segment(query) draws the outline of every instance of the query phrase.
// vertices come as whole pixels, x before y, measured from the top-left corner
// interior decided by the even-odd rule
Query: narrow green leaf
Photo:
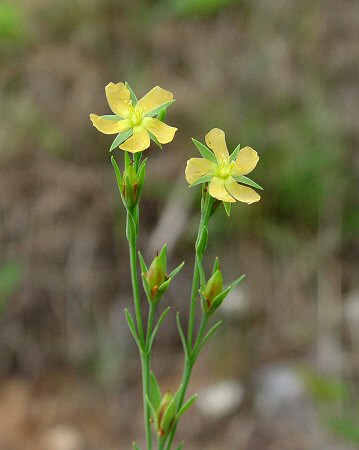
[[[130,92],[130,97],[133,105],[136,105],[138,101],[138,100],[134,92],[127,81],[126,80],[125,85]]]
[[[246,275],[244,274],[238,278],[229,285],[228,288],[232,289],[238,285],[245,277]]]
[[[167,307],[163,312],[160,317],[151,335],[151,337],[148,344],[148,350],[150,351],[153,345],[154,339],[155,339],[162,324],[164,320],[168,314],[171,308],[172,307]]]
[[[119,133],[113,142],[111,146],[109,151],[111,152],[112,151],[117,147],[127,140],[130,136],[132,136],[133,131],[134,130],[130,129],[129,130]]]
[[[204,158],[209,160],[214,163],[217,164],[217,160],[213,152],[209,149],[203,144],[197,140],[193,138],[191,139],[201,154]]]
[[[195,181],[189,185],[189,187],[193,187],[199,184],[206,183],[211,181],[213,177],[213,174],[208,174],[200,177]]]
[[[145,274],[148,272],[148,268],[140,251],[138,251],[139,260],[142,273]]]
[[[149,286],[148,282],[144,273],[141,273],[142,280],[143,282],[143,286],[147,299],[149,303],[152,303],[153,301],[151,294],[151,290]]]
[[[120,116],[116,115],[101,115],[103,116],[99,116],[102,118],[108,120],[119,121],[124,119]]]
[[[163,148],[161,143],[157,140],[156,136],[148,130],[147,130],[152,141],[161,149]]]
[[[120,170],[114,157],[115,156],[111,156],[111,162],[113,166],[115,173],[117,181],[117,184],[120,191],[121,192],[122,177],[121,174]]]
[[[157,411],[160,405],[162,397],[161,390],[158,382],[152,370],[150,373],[150,399],[153,406],[156,411]]]
[[[168,109],[164,108],[158,113],[157,118],[157,119],[163,122],[165,119],[167,115],[167,110]]]
[[[174,99],[170,101],[165,103],[150,111],[144,116],[149,117],[153,117],[160,113],[163,109],[167,109],[169,106],[175,102],[175,99]]]
[[[195,247],[196,249],[196,253],[202,256],[206,249],[208,241],[208,230],[207,226],[203,226],[201,233]]]
[[[139,446],[134,442],[132,442],[132,444],[133,450],[141,450]]]
[[[233,176],[233,177],[236,181],[250,186],[258,189],[263,190],[263,187],[262,187],[258,184],[249,178],[245,176],[241,175],[243,176]]]
[[[142,347],[138,337],[135,325],[131,315],[127,308],[125,308],[125,314],[128,325],[135,341],[139,349],[142,349]]]
[[[182,450],[184,446],[184,442],[181,442],[177,448],[176,450]]]
[[[230,156],[230,160],[231,162],[236,160],[239,152],[240,150],[240,143],[235,149]]]
[[[185,354],[187,359],[189,359],[189,353],[187,344],[185,336],[180,322],[180,316],[179,312],[177,312],[176,317],[177,326],[181,340]]]
[[[188,401],[184,403],[178,412],[176,418],[177,420],[190,408],[197,398],[197,394],[194,394]]]
[[[194,354],[194,358],[197,358],[199,354],[212,335],[214,334],[221,325],[223,321],[219,320],[215,325],[213,325],[203,338],[201,343],[195,355]]]
[[[227,202],[223,202],[223,205],[227,215],[229,218],[231,211],[231,203]]]
[[[169,278],[172,278],[173,279],[175,275],[177,275],[183,267],[185,263],[184,261],[179,265],[169,274]]]

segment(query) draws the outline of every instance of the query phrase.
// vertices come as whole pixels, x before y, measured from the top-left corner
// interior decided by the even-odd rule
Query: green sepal
[[[202,255],[205,251],[207,246],[208,240],[208,230],[207,226],[203,226],[201,233],[195,247],[196,251],[197,254],[201,254]]]
[[[148,395],[146,395],[146,401],[150,409],[151,416],[153,420],[155,426],[157,431],[159,429],[158,418],[157,412],[156,409],[150,399]]]
[[[132,136],[133,132],[132,128],[130,129],[119,133],[111,145],[109,152],[113,151],[113,150],[124,142],[130,137]]]
[[[115,156],[111,156],[111,162],[113,166],[115,172],[118,188],[121,193],[122,183],[122,176],[120,170],[116,161],[114,157]]]
[[[203,144],[197,140],[193,138],[191,139],[201,154],[204,158],[209,160],[214,163],[217,164],[217,160],[216,157],[213,152],[209,149]]]
[[[130,92],[130,98],[132,102],[133,105],[136,105],[138,101],[138,100],[134,92],[127,81],[126,80],[125,85]]]
[[[207,174],[202,176],[195,181],[189,185],[189,187],[193,187],[199,184],[206,183],[211,181],[213,177],[213,174]]]
[[[227,202],[223,202],[223,205],[227,215],[229,218],[231,211],[231,203]]]
[[[151,289],[149,285],[147,280],[146,275],[145,273],[141,273],[142,280],[143,282],[143,286],[146,296],[148,300],[148,301],[152,303],[153,299],[152,300]]]
[[[159,258],[161,261],[166,272],[167,262],[167,246],[168,245],[164,244],[160,252],[159,257]]]
[[[176,407],[174,399],[172,397],[172,399],[168,405],[163,415],[160,426],[162,430],[166,433],[169,431],[172,425],[176,415]]]
[[[148,130],[147,131],[152,141],[161,149],[163,148],[161,143],[157,140],[156,136]]]
[[[184,261],[174,269],[168,276],[169,278],[173,279],[175,275],[177,275],[183,267],[185,263]]]
[[[99,116],[102,118],[108,120],[119,121],[124,119],[120,116],[116,115],[101,115],[103,116]]]
[[[164,109],[166,110],[171,104],[175,102],[175,99],[172,100],[167,102],[148,112],[145,116],[146,117],[153,117],[159,114]],[[160,118],[159,120],[161,120]]]
[[[141,450],[140,447],[135,443],[137,442],[132,442],[132,444],[133,450]]]
[[[157,119],[163,122],[164,122],[165,119],[167,115],[167,108],[163,108],[159,113],[158,112]]]
[[[197,398],[197,394],[194,394],[190,399],[185,402],[179,410],[176,416],[176,420],[177,420],[190,408]]]
[[[218,270],[220,269],[220,264],[218,256],[217,258],[216,256],[212,270],[212,275]]]
[[[160,299],[167,290],[172,280],[172,278],[168,278],[165,282],[160,285],[157,291],[157,293],[155,297],[158,297],[158,301]]]
[[[245,176],[241,175],[243,176],[232,176],[236,181],[250,186],[258,189],[263,190],[263,187],[262,187],[258,184],[249,178]]]
[[[239,143],[238,145],[235,149],[230,156],[230,160],[231,162],[236,160],[241,147]]]
[[[141,196],[144,185],[144,182],[146,173],[146,169],[147,159],[145,159],[140,166],[138,173],[138,185],[137,194],[136,196],[139,202]]]
[[[130,153],[126,151],[124,153],[125,169],[125,170],[131,165],[132,165],[133,162],[130,156]]]
[[[160,405],[162,396],[160,387],[158,382],[152,370],[150,373],[150,399],[153,406],[156,411],[157,411]]]

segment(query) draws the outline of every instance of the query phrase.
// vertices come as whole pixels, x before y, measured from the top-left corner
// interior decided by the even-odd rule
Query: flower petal
[[[157,86],[152,89],[140,99],[137,105],[143,109],[144,113],[147,113],[163,104],[173,100],[173,95],[172,93]]]
[[[259,157],[256,151],[250,147],[247,146],[240,150],[235,162],[236,164],[233,170],[233,175],[245,175],[251,172],[256,166],[259,160]]]
[[[208,147],[212,149],[216,156],[218,161],[223,158],[229,158],[229,155],[225,139],[225,134],[222,129],[214,128],[205,136],[205,140]]]
[[[187,163],[185,171],[185,176],[188,183],[191,184],[198,180],[202,176],[209,174],[213,171],[213,163],[206,159],[202,158],[191,158]]]
[[[209,194],[213,197],[221,201],[228,202],[235,202],[234,198],[230,195],[228,193],[225,188],[225,180],[221,178],[217,177],[214,177],[211,181],[209,185]]]
[[[108,103],[112,111],[116,114],[124,118],[128,116],[129,112],[128,110],[128,106],[130,102],[130,92],[125,85],[121,82],[116,84],[111,82],[105,87],[105,91]]]
[[[170,126],[155,118],[145,117],[142,121],[141,125],[153,134],[161,144],[165,144],[172,141],[177,130],[177,128]]]
[[[225,187],[229,194],[239,201],[249,204],[260,201],[260,195],[253,189],[249,187],[238,184],[231,176],[225,183]]]
[[[90,114],[90,118],[94,126],[101,132],[105,134],[116,134],[131,128],[131,124],[129,120],[112,120],[103,118],[95,114]]]
[[[135,126],[133,129],[133,135],[122,144],[119,147],[123,150],[133,153],[139,152],[147,149],[150,145],[150,138],[148,133],[146,129],[141,126]]]

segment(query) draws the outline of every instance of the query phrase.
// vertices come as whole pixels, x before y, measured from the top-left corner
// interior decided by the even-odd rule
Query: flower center
[[[228,178],[231,174],[232,170],[235,166],[235,162],[234,161],[230,162],[229,158],[223,158],[218,162],[217,171],[217,176],[224,179]]]
[[[134,126],[140,125],[141,121],[142,123],[143,115],[143,111],[142,109],[132,105],[132,103],[131,102],[128,106],[129,111],[129,115],[128,117],[133,127]]]

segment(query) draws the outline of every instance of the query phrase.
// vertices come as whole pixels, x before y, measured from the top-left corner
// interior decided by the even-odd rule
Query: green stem
[[[192,285],[190,306],[188,328],[188,333],[187,338],[189,351],[193,350],[192,349],[193,337],[194,332],[195,320],[196,300],[198,291],[199,279],[199,265],[202,261],[203,253],[198,253],[196,248],[196,253],[193,276],[193,281]],[[202,233],[204,226],[208,225],[209,220],[212,210],[213,202],[213,198],[206,192],[206,197],[204,201],[204,206],[201,212],[201,218],[197,236],[196,245]]]
[[[137,233],[133,232],[133,228],[127,224],[127,229],[129,233],[128,238],[129,245],[130,261],[131,277],[133,292],[133,296],[135,311],[138,335],[142,348],[140,351],[141,357],[142,381],[143,393],[143,402],[146,438],[147,450],[152,450],[152,440],[150,418],[150,413],[146,398],[149,394],[150,378],[150,355],[145,352],[145,342],[142,317],[141,311],[139,289],[137,266]],[[138,205],[135,210],[127,212],[127,221],[131,220],[129,215],[130,213],[138,230]]]
[[[146,345],[148,346],[151,335],[152,334],[154,321],[156,309],[156,305],[152,303],[150,303],[150,308],[148,318],[147,328],[146,337]],[[147,347],[147,351],[149,350]]]

